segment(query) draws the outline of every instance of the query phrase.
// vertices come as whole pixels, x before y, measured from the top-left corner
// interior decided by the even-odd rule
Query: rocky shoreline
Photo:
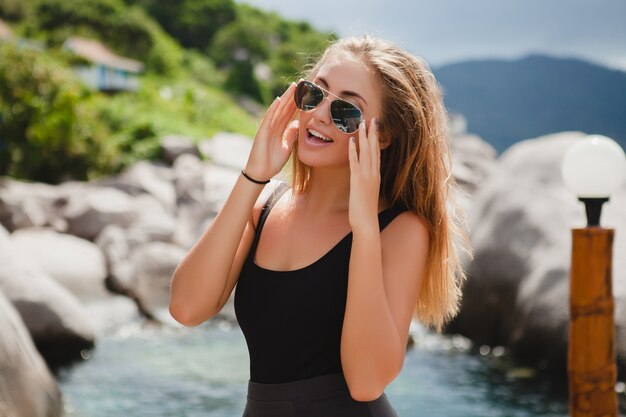
[[[10,417],[62,416],[62,397],[51,372],[58,366],[86,358],[99,338],[133,320],[144,320],[167,326],[181,326],[168,315],[169,284],[175,268],[221,208],[246,161],[251,143],[249,138],[223,132],[197,146],[188,138],[173,136],[162,138],[163,162],[140,161],[119,175],[88,182],[70,181],[55,185],[0,178],[0,318],[0,368],[7,369],[0,381],[0,407],[5,406]],[[466,264],[469,274],[461,313],[446,330],[468,336],[477,344],[505,346],[514,355],[538,366],[558,368],[566,360],[570,227],[584,227],[584,208],[565,188],[558,172],[565,147],[585,135],[569,131],[517,143],[498,158],[492,147],[479,138],[461,131],[453,131],[453,173],[462,189],[457,199],[468,213],[475,260]],[[618,334],[618,355],[623,381],[626,365],[626,239],[620,231],[626,230],[626,184],[612,199],[602,216],[603,226],[618,228],[614,249],[614,288]],[[236,324],[231,298],[217,318]]]

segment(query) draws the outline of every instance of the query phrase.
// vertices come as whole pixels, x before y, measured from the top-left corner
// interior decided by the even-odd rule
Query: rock
[[[46,184],[18,180],[8,177],[0,177],[0,222],[11,232],[22,228],[52,226],[63,231],[66,227],[65,221],[56,215],[55,206],[59,197],[59,190],[54,186]]]
[[[211,163],[210,163],[205,166],[204,171],[205,193],[205,200],[212,204],[217,213],[219,207],[222,207],[232,190],[240,172],[236,170]]]
[[[199,146],[200,152],[206,157],[210,159],[213,164],[230,168],[237,171],[245,167],[252,146],[252,142],[251,138],[238,134],[226,132],[219,132],[212,139],[200,141]]]
[[[80,186],[80,191],[68,191],[64,205],[59,208],[59,214],[68,224],[67,233],[92,241],[106,225],[115,224],[126,227],[137,219],[137,214],[134,209],[131,197],[125,193],[112,187],[86,187]],[[63,186],[67,190],[69,186]]]
[[[10,233],[4,228],[2,224],[0,224],[0,266],[5,265],[9,265],[15,262],[14,258],[15,256],[12,251],[10,240]]]
[[[173,185],[173,176],[171,168],[162,164],[145,161],[138,161],[119,175],[98,179],[92,183],[103,186],[116,188],[130,195],[136,195],[144,192],[150,194],[160,202],[168,213],[175,213],[176,209],[176,192]]]
[[[186,252],[177,246],[158,242],[143,244],[132,252],[131,257],[131,261],[134,267],[135,275],[135,292],[143,302],[147,309],[149,310],[162,321],[167,321],[171,320],[169,314],[164,319],[162,310],[168,308],[169,304],[169,292],[171,280],[175,270],[185,256]]]
[[[169,314],[170,283],[176,268],[185,256],[186,251],[177,246],[161,242],[151,242],[139,246],[131,253],[130,258],[134,273],[131,280],[128,284],[140,300],[142,305],[155,317],[160,321],[169,324],[177,324]]]
[[[217,213],[215,205],[201,204],[185,204],[180,207],[176,232],[173,239],[173,243],[189,251],[202,235],[210,223],[215,217]]]
[[[0,415],[8,417],[61,417],[63,413],[63,398],[54,378],[47,367],[45,362],[37,351],[30,336],[27,331],[21,318],[5,295],[0,290],[0,368],[2,372],[0,378]]]
[[[132,299],[124,295],[111,295],[105,299],[93,301],[84,306],[97,339],[102,338],[117,334],[126,326],[132,323],[139,323],[145,320],[140,313],[136,304]]]
[[[125,181],[129,181],[138,185],[146,192],[152,195],[161,203],[168,213],[175,213],[176,209],[176,193],[172,181],[172,170],[168,167],[144,161],[140,161],[122,173],[122,177]]]
[[[174,186],[176,191],[177,205],[192,203],[204,203],[205,189],[204,174],[205,164],[197,156],[185,154],[176,159],[173,166],[173,176]]]
[[[151,241],[156,241],[171,242],[176,229],[176,220],[174,216],[166,211],[160,203],[150,194],[143,193],[131,198],[132,209],[135,213],[135,220],[126,228],[128,235],[133,235],[139,240],[144,242]]]
[[[180,156],[184,154],[188,154],[196,156],[199,156],[200,154],[195,144],[191,138],[180,135],[166,135],[160,139],[161,152],[165,160],[171,165]]]
[[[464,190],[470,194],[474,194],[487,178],[493,174],[495,168],[497,152],[492,146],[476,135],[463,134],[463,135],[452,136],[451,142],[451,146],[453,165],[452,172],[454,177],[457,182]]]
[[[51,367],[67,363],[81,358],[81,350],[94,348],[95,336],[85,310],[78,300],[68,291],[51,278],[43,273],[21,265],[0,266],[0,288],[11,301],[19,313],[39,351]]]
[[[114,293],[123,295],[134,303],[137,311],[143,316],[151,320],[158,320],[147,307],[137,292],[137,280],[135,266],[131,260],[131,255],[134,249],[146,243],[145,236],[139,236],[135,233],[130,233],[114,225],[110,225],[105,228],[96,241],[105,255],[109,271],[109,275],[106,280],[107,288]],[[106,310],[109,304],[104,304]]]
[[[72,235],[59,233],[51,229],[43,228],[32,228],[15,231],[11,236],[11,244],[16,255],[21,263],[30,265],[50,276],[71,292],[83,302],[105,298],[110,295],[104,284],[107,273],[105,259],[99,247],[91,242]]]
[[[11,236],[0,226],[0,289],[11,301],[19,313],[31,336],[39,350],[47,360],[49,365],[59,364],[79,358],[81,350],[93,347],[94,341],[94,334],[85,312],[81,304],[68,290],[45,273],[40,270],[37,264],[24,264],[19,256],[15,253]]]
[[[463,334],[479,344],[508,346],[516,358],[562,372],[565,370],[569,299],[569,274],[571,259],[571,229],[584,227],[586,223],[584,206],[563,183],[560,172],[561,160],[568,146],[586,136],[578,132],[563,132],[517,143],[511,147],[497,160],[495,171],[478,190],[474,197],[469,216],[474,262],[466,266],[468,280],[464,288],[461,312],[446,328],[446,332]],[[622,335],[626,329],[626,314],[617,315],[617,311],[623,311],[626,300],[626,256],[614,256],[613,290],[616,301],[616,323],[618,331],[618,353],[622,367],[626,369],[626,338]],[[603,226],[626,229],[626,184],[612,198],[604,208],[601,221]],[[626,239],[617,232],[614,247],[614,254],[626,253]]]

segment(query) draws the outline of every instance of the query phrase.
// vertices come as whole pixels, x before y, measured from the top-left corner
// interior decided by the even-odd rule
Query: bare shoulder
[[[409,249],[417,249],[428,245],[429,241],[429,235],[427,223],[422,217],[411,211],[404,211],[396,216],[391,222],[383,231],[381,237],[381,243],[384,250],[391,250],[405,252]]]
[[[263,207],[268,200],[271,195],[277,188],[283,184],[290,185],[283,181],[274,179],[271,179],[269,183],[265,186],[259,195],[253,207],[252,212],[252,217],[254,229],[256,230],[261,211]]]

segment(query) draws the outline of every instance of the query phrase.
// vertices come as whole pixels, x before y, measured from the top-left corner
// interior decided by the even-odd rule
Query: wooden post
[[[614,300],[612,292],[612,253],[614,230],[600,227],[588,227],[572,230],[572,257],[570,287],[570,314],[568,351],[569,407],[571,417],[618,417],[618,403],[615,388],[617,377],[614,314]]]

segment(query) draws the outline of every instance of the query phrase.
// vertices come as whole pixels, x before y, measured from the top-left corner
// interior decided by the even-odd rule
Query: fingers
[[[379,173],[380,151],[379,136],[378,127],[378,123],[376,119],[372,118],[369,125],[369,135],[368,135],[370,147],[371,162],[371,166],[374,173]]]
[[[359,151],[359,165],[361,166],[362,170],[365,169],[369,170],[371,167],[371,159],[370,144],[369,146],[364,120],[359,125],[358,131]]]
[[[278,128],[277,126],[278,132],[282,133],[286,129],[288,124],[291,122],[294,115],[296,111],[296,106],[294,101],[287,98],[285,98],[291,102],[285,106],[281,111],[281,115],[277,120]]]
[[[293,120],[285,130],[282,136],[282,140],[283,148],[291,150],[291,146],[295,140],[297,133],[299,129],[299,120]]]
[[[358,160],[356,148],[355,138],[354,136],[349,138],[349,162],[351,174],[352,175],[357,172],[358,168],[359,161]]]
[[[273,125],[279,128],[286,124],[284,119],[285,115],[285,110],[291,110],[292,115],[295,107],[295,103],[293,99],[293,94],[295,90],[295,83],[291,83],[287,89],[280,98],[281,103],[274,115],[272,122]]]

